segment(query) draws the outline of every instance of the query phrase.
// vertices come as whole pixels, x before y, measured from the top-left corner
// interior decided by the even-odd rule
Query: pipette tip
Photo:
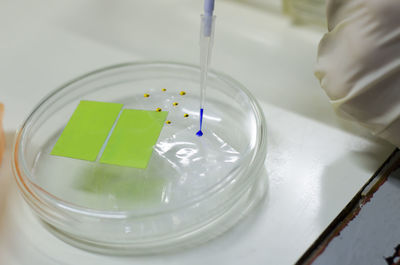
[[[198,132],[195,134],[200,137],[203,135],[202,129],[203,115],[203,113],[204,111],[202,107],[200,110],[200,128]]]

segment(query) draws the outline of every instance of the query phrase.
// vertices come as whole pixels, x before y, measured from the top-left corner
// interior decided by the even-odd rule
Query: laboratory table
[[[47,0],[25,1],[2,0],[0,5],[0,100],[6,107],[4,123],[7,139],[7,154],[0,170],[0,264],[14,265],[125,264],[200,264],[294,264],[359,191],[393,151],[394,147],[374,137],[358,125],[337,117],[313,74],[318,42],[323,34],[322,30],[292,24],[286,16],[236,1],[218,1],[216,8],[217,20],[212,68],[230,75],[246,86],[258,100],[265,114],[267,125],[268,154],[265,163],[265,177],[269,180],[265,198],[252,213],[225,234],[203,245],[170,253],[148,256],[108,256],[86,252],[66,244],[47,231],[33,215],[17,191],[10,168],[11,149],[15,131],[39,100],[55,88],[77,76],[98,68],[116,63],[132,61],[173,61],[198,64],[198,31],[200,20],[201,1],[191,0],[106,1],[90,0],[51,1]]]

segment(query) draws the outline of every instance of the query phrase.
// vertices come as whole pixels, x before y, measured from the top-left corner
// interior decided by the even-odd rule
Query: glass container
[[[50,231],[67,242],[87,250],[111,254],[146,254],[168,251],[204,242],[227,230],[252,209],[264,197],[267,180],[263,172],[266,153],[266,126],[263,114],[257,102],[245,87],[226,75],[210,71],[203,125],[205,129],[203,138],[195,137],[199,116],[199,67],[189,65],[160,62],[126,63],[100,69],[76,78],[53,91],[38,104],[17,132],[12,163],[16,181],[25,200]],[[159,107],[170,111],[168,118],[172,124],[165,125],[154,148],[148,167],[144,170],[103,164],[50,155],[51,150],[80,100],[88,100],[123,103],[125,108],[154,110]],[[151,95],[147,99],[144,94]]]

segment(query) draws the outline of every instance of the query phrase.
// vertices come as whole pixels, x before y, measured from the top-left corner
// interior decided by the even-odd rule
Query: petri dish
[[[263,114],[255,99],[244,86],[226,75],[210,71],[203,122],[204,129],[202,138],[195,135],[199,125],[199,68],[191,65],[162,62],[141,62],[120,64],[100,69],[76,78],[55,90],[41,101],[28,117],[17,132],[12,163],[16,181],[25,200],[47,228],[62,240],[86,250],[110,254],[148,254],[175,250],[205,242],[227,230],[250,211],[264,197],[267,180],[263,171],[266,152],[266,126]],[[51,155],[51,151],[75,109],[82,100],[119,103],[128,109],[153,110],[161,109],[168,112],[168,117],[154,146],[147,167],[143,169],[105,164]]]

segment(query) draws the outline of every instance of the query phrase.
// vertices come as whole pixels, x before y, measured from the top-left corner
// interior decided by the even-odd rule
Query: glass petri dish
[[[39,103],[17,132],[12,163],[16,181],[25,200],[50,231],[65,241],[90,251],[112,254],[148,254],[174,250],[204,242],[220,234],[230,228],[262,199],[266,189],[266,178],[262,172],[266,154],[266,128],[264,116],[253,96],[241,84],[223,74],[210,71],[204,120],[204,136],[196,136],[199,120],[199,68],[191,65],[161,62],[145,62],[120,64],[97,70],[77,78],[56,89]],[[52,149],[74,110],[81,100],[123,103],[125,108],[151,110],[159,108],[168,111],[169,124],[164,125],[146,169],[136,169],[49,155]]]

